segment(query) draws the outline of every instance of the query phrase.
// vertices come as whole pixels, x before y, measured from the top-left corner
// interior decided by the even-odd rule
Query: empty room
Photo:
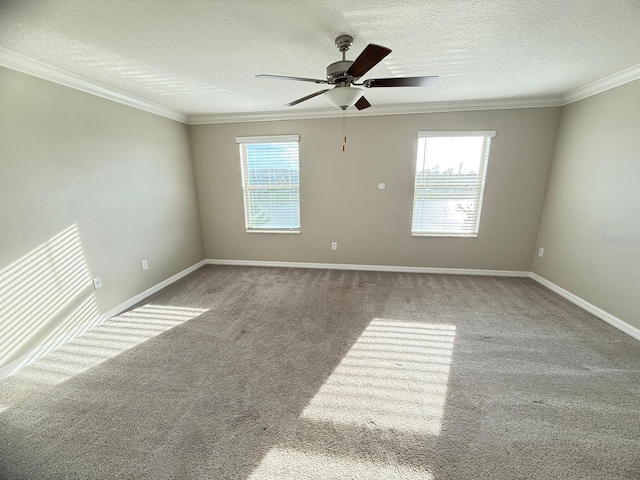
[[[0,479],[314,479],[457,480],[640,479],[640,3],[636,0],[490,0],[320,1],[0,0]]]

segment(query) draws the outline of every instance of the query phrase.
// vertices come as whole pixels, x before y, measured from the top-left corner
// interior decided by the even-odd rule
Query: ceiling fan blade
[[[296,100],[284,105],[285,106],[293,106],[303,102],[310,99],[314,97],[322,94],[328,91],[330,89],[325,89],[306,96]]]
[[[369,44],[357,58],[349,68],[346,73],[354,77],[359,78],[365,74],[376,65],[391,52],[391,49],[379,45]]]
[[[255,78],[265,78],[269,79],[288,80],[308,82],[320,84],[325,84],[329,83],[326,80],[314,79],[300,77],[296,77],[284,76],[274,75],[258,74]]]
[[[421,77],[413,77],[391,78],[373,79],[365,80],[362,85],[367,88],[388,87],[423,87],[432,86],[436,84],[439,78],[438,76],[423,76]]]
[[[359,110],[362,110],[370,107],[371,105],[363,95],[355,104],[354,106]]]

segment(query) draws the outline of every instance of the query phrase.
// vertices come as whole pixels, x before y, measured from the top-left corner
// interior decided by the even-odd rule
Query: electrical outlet
[[[337,242],[332,242],[331,244],[331,248],[334,252],[335,251],[338,249],[338,245]]]
[[[96,277],[94,278],[93,279],[94,289],[98,289],[102,287],[102,282],[101,277]]]
[[[543,257],[544,253],[544,248],[539,248],[538,255],[539,257]]]
[[[381,190],[385,189],[385,183],[379,183],[378,185],[378,189]]]
[[[143,259],[141,262],[142,268],[143,271],[148,270],[148,263],[147,259]]]

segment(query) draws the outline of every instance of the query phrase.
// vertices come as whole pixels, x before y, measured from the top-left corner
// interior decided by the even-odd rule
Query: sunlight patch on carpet
[[[389,429],[420,434],[439,435],[441,424],[446,398],[450,367],[456,329],[453,325],[374,319],[363,332],[302,413],[301,418],[376,429]]]
[[[428,472],[401,465],[389,465],[366,460],[321,453],[310,453],[274,447],[267,454],[252,473],[248,480],[277,480],[286,479],[309,480],[346,479],[374,479],[397,480],[435,480],[434,476]]]
[[[54,386],[88,370],[156,336],[204,313],[208,309],[179,307],[148,304],[114,317],[79,336],[20,370],[12,376],[4,380],[0,394],[0,412],[10,407],[29,394],[40,392],[42,388]]]

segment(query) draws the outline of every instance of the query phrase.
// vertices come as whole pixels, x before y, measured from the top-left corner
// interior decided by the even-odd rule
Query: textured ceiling
[[[88,79],[189,114],[275,111],[283,104],[319,89],[317,84],[255,79],[257,73],[323,78],[326,65],[340,59],[333,38],[348,33],[356,38],[347,58],[353,59],[369,43],[379,43],[394,51],[365,77],[441,75],[437,87],[378,89],[367,91],[367,98],[375,105],[558,95],[640,63],[640,0],[360,0],[236,1],[172,0],[0,0],[0,46]],[[293,109],[326,108],[329,104],[321,95]]]

